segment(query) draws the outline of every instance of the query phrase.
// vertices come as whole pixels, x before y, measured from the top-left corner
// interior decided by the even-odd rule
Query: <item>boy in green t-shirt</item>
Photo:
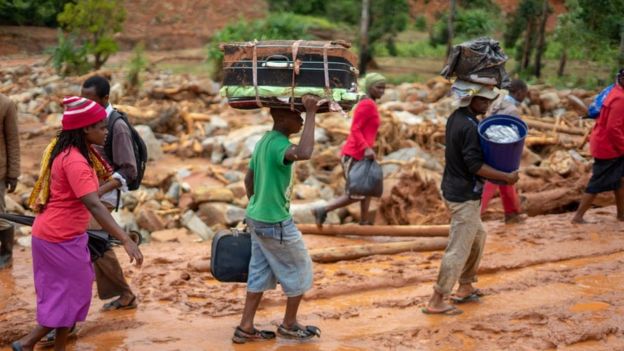
[[[303,124],[300,114],[289,110],[271,109],[274,125],[273,129],[265,134],[255,147],[245,180],[245,186],[250,202],[247,208],[246,220],[252,239],[252,254],[250,263],[245,305],[240,325],[236,328],[232,341],[238,343],[260,340],[268,340],[276,337],[276,332],[256,330],[253,321],[264,291],[274,289],[278,280],[287,298],[286,309],[282,324],[278,327],[277,332],[281,337],[304,340],[320,335],[320,330],[314,326],[302,326],[297,321],[297,311],[304,293],[312,287],[312,263],[301,234],[295,225],[289,212],[293,162],[311,159],[314,145],[315,113],[324,101],[314,96],[306,95],[302,98],[306,113],[305,123],[299,145],[290,144],[288,137],[300,131]]]

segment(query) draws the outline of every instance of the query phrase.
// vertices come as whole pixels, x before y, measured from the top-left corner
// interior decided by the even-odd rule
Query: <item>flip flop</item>
[[[124,305],[123,306],[120,302],[119,303],[120,299],[117,299],[111,302],[104,304],[101,311],[127,310],[137,308],[136,297],[135,295],[128,304]]]
[[[18,341],[11,343],[11,347],[12,351],[22,351],[23,349],[23,348],[20,342]]]
[[[428,308],[430,307],[425,307],[421,308],[421,312],[428,315],[440,315],[451,316],[458,315],[463,313],[463,311],[454,306],[450,306],[440,311],[433,311]]]
[[[275,339],[276,333],[271,331],[263,330],[259,330],[254,328],[253,333],[248,333],[238,326],[236,329],[232,338],[232,341],[237,344],[243,344],[248,342],[257,341],[263,341],[268,340]]]
[[[480,300],[480,296],[476,293],[472,293],[472,294],[462,297],[455,296],[451,296],[450,299],[453,303],[459,304],[471,302],[479,302]]]

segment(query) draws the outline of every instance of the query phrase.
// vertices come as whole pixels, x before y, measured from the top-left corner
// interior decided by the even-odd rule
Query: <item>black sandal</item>
[[[133,297],[128,304],[124,305],[123,306],[120,302],[120,298],[117,299],[111,302],[104,304],[102,308],[102,311],[106,312],[110,311],[119,310],[123,310],[136,309],[138,305],[136,300],[136,296],[133,296]]]
[[[308,326],[302,327],[297,324],[290,329],[289,329],[282,325],[278,327],[277,331],[279,335],[285,338],[302,340],[306,340],[316,336],[320,338],[321,332],[319,328],[315,326]]]
[[[56,338],[56,329],[53,329],[37,343],[38,346],[45,347],[50,347],[54,345]],[[70,328],[68,335],[68,339],[76,337],[78,329],[77,330],[76,325],[75,325]]]
[[[253,333],[249,333],[245,331],[239,326],[235,330],[234,334],[232,338],[232,341],[237,344],[243,344],[248,342],[257,341],[262,341],[274,339],[276,338],[276,333],[271,331],[263,330],[253,329]]]

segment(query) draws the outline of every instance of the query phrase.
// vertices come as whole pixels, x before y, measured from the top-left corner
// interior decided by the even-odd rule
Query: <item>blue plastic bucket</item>
[[[481,121],[478,126],[478,132],[485,163],[494,168],[500,171],[507,172],[512,172],[518,170],[520,163],[524,146],[524,141],[528,132],[528,127],[526,123],[520,119],[516,117],[508,115],[493,115]],[[499,143],[487,139],[485,132],[491,125],[498,125],[509,126],[516,125],[520,134],[520,139],[511,143]]]

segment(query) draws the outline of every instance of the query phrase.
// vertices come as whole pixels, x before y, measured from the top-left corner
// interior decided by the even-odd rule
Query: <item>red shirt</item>
[[[617,83],[611,92],[607,97],[604,102],[590,138],[590,150],[593,157],[600,159],[612,159],[624,156],[624,88]]]
[[[71,147],[58,155],[54,160],[51,168],[50,185],[50,197],[43,211],[36,218],[32,228],[32,236],[51,242],[61,242],[70,240],[86,232],[90,219],[90,214],[85,205],[81,202],[80,198],[90,193],[96,192],[99,186],[97,177],[94,170],[77,148]]]
[[[359,102],[356,107],[351,127],[350,133],[342,150],[342,155],[349,156],[357,160],[361,160],[364,156],[365,148],[372,148],[375,144],[377,134],[380,124],[380,117],[375,102],[371,99],[367,98]]]

